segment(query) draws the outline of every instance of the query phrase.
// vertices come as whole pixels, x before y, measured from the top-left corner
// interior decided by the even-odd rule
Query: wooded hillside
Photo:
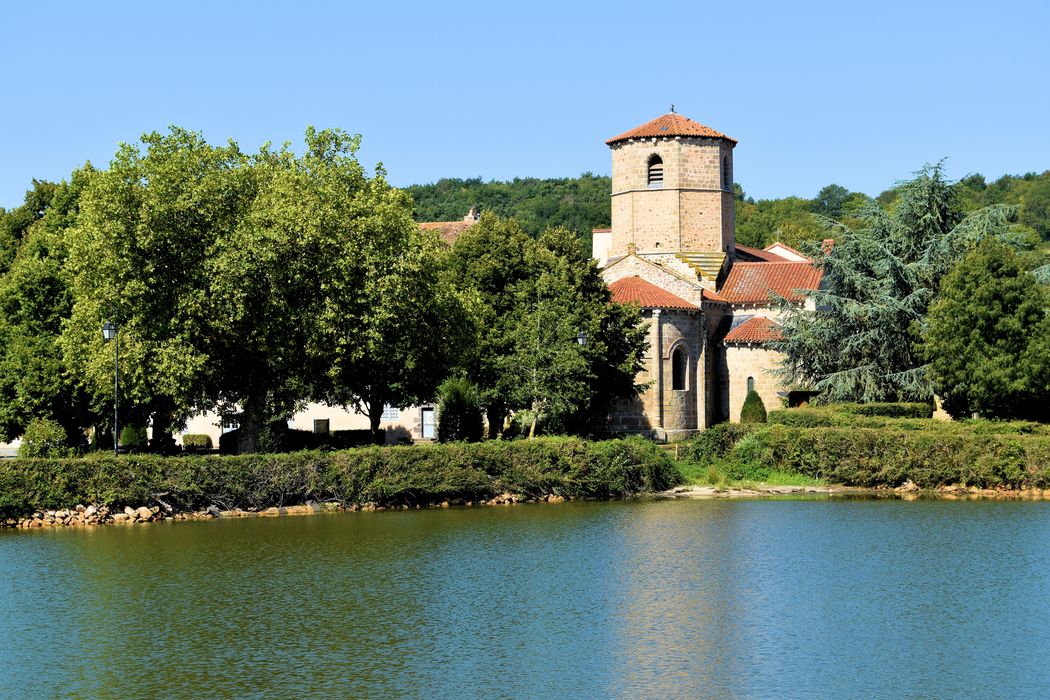
[[[585,173],[575,178],[516,178],[509,182],[472,179],[444,178],[435,183],[408,187],[407,191],[415,201],[414,215],[417,221],[445,221],[461,219],[472,206],[517,220],[526,231],[534,236],[548,226],[563,226],[577,232],[585,247],[589,250],[591,229],[610,226],[611,178]],[[862,206],[874,202],[891,209],[897,199],[897,187],[890,188],[873,199],[864,193],[854,192],[836,184],[827,185],[812,197],[794,196],[775,199],[752,199],[737,183],[736,238],[740,244],[763,247],[777,240],[792,245],[828,237],[820,217],[849,220]],[[1006,175],[990,183],[980,174],[969,175],[955,184],[963,210],[971,211],[993,204],[1007,204],[1017,206],[1017,223],[1040,236],[1044,242],[1050,240],[1050,170],[1040,174]]]

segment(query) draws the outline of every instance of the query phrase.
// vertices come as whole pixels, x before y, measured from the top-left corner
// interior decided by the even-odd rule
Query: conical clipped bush
[[[754,390],[750,390],[745,399],[741,412],[740,423],[765,423],[767,419],[767,414],[766,409],[762,400],[758,393]]]
[[[476,387],[465,378],[448,378],[439,388],[440,401],[437,431],[438,442],[462,441],[477,442],[483,438],[484,426],[479,393]]]

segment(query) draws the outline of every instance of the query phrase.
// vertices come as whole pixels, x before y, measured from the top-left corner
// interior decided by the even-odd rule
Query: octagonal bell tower
[[[634,252],[641,255],[672,254],[690,264],[703,277],[716,277],[727,257],[731,259],[735,253],[733,170],[734,139],[672,111],[607,141],[612,153],[612,227],[609,257]]]

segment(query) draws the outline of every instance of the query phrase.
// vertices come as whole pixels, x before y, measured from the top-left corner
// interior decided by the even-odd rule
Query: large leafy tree
[[[207,265],[216,253],[217,243],[233,234],[252,201],[252,181],[248,160],[233,143],[220,148],[207,144],[200,135],[173,126],[169,134],[151,133],[142,138],[141,145],[123,144],[108,168],[95,174],[82,192],[79,218],[68,234],[70,250],[65,269],[75,299],[61,338],[65,361],[75,370],[98,408],[112,400],[113,347],[103,342],[100,328],[104,320],[114,320],[121,326],[118,340],[121,357],[121,412],[127,421],[142,424],[151,419],[156,439],[166,438],[173,421],[208,403],[205,391],[210,372],[217,369],[209,356],[209,334],[215,330],[214,305]]]
[[[821,289],[809,295],[817,307],[815,313],[785,302],[782,323],[783,338],[772,345],[787,355],[781,371],[789,382],[819,390],[827,401],[930,400],[932,388],[919,339],[925,323],[926,311],[943,275],[969,250],[986,237],[1010,238],[1007,208],[998,206],[981,209],[964,217],[957,204],[956,192],[939,165],[925,167],[914,179],[898,186],[892,212],[872,203],[858,213],[860,225],[852,227],[841,224],[833,226],[834,247],[822,250],[812,245],[809,250],[824,273]]]
[[[1050,293],[1022,266],[1020,258],[1008,247],[994,240],[984,240],[943,279],[938,297],[930,308],[924,348],[934,386],[952,415],[965,416],[975,411],[986,417],[1050,420]]]
[[[68,251],[64,232],[76,219],[80,193],[92,174],[90,167],[74,172],[70,181],[54,185],[34,181],[34,188],[27,197],[27,208],[34,213],[24,228],[12,227],[8,231],[17,231],[18,250],[9,268],[0,279],[0,440],[11,440],[22,434],[33,419],[52,419],[64,428],[67,444],[75,446],[82,442],[84,431],[95,419],[86,396],[65,363],[57,341],[72,305],[72,296],[61,271]],[[49,192],[52,198],[44,203],[40,197]]]
[[[536,241],[530,238],[513,222],[487,213],[454,244],[449,264],[460,283],[477,293],[482,332],[475,353],[468,359],[468,377],[479,386],[493,433],[499,430],[507,411],[529,411],[529,429],[533,434],[538,427],[550,431],[584,432],[606,415],[614,399],[636,392],[634,381],[645,346],[645,336],[637,310],[610,303],[610,295],[594,262],[585,257],[573,232],[559,228],[546,230]]]
[[[329,402],[351,407],[368,416],[373,434],[377,433],[385,405],[402,408],[434,399],[438,388],[472,345],[476,334],[468,297],[458,292],[441,263],[447,251],[434,233],[421,231],[411,218],[411,201],[403,192],[390,188],[381,173],[362,190],[353,206],[361,215],[341,232],[353,245],[338,258],[326,285],[325,309],[315,351],[327,367],[320,394]]]

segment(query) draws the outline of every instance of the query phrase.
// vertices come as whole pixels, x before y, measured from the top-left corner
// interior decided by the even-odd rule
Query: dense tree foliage
[[[589,251],[591,229],[610,226],[611,179],[585,173],[578,178],[545,179],[521,178],[509,182],[453,179],[443,179],[434,184],[413,186],[407,189],[416,201],[414,215],[417,221],[460,220],[472,206],[517,220],[528,234],[536,236],[548,226],[563,226],[576,232]],[[742,244],[762,248],[778,240],[792,246],[820,240],[829,234],[821,219],[828,218],[855,226],[861,225],[857,214],[872,201],[891,209],[899,194],[899,187],[888,189],[875,199],[833,183],[824,187],[811,199],[800,196],[756,200],[747,196],[739,184],[735,185],[736,197],[736,240]],[[1040,235],[1044,241],[1050,240],[1050,171],[1041,174],[1007,175],[988,185],[982,175],[968,176],[955,185],[960,211],[968,213],[986,206],[1004,204],[1016,207],[1017,222]]]
[[[890,212],[873,203],[859,211],[860,226],[836,225],[830,228],[836,244],[827,251],[813,245],[808,249],[824,272],[821,289],[810,294],[816,306],[816,314],[784,302],[783,338],[773,346],[787,355],[782,373],[789,382],[822,391],[824,401],[869,401],[930,400],[933,393],[920,340],[928,307],[941,280],[954,264],[982,239],[996,237],[1020,244],[1008,222],[1009,210],[1001,206],[986,207],[965,216],[959,205],[957,189],[944,178],[941,165],[929,166],[897,189],[897,198]]]
[[[586,251],[590,251],[591,229],[610,226],[610,212],[611,178],[585,173],[576,178],[515,178],[512,182],[483,181],[479,178],[467,179],[445,178],[433,184],[411,186],[406,190],[415,202],[414,216],[417,221],[453,221],[462,219],[472,207],[491,212],[503,218],[514,219],[525,232],[535,237],[548,227],[562,227],[575,232],[584,245]]]
[[[10,268],[0,281],[0,298],[6,311],[0,329],[7,342],[0,363],[0,430],[14,438],[31,417],[54,417],[74,437],[107,414],[112,397],[112,345],[103,343],[100,328],[105,319],[118,321],[121,357],[121,414],[131,423],[151,426],[160,439],[191,412],[214,409],[239,415],[241,452],[257,449],[261,428],[312,398],[363,407],[376,423],[384,403],[403,405],[431,398],[472,330],[463,302],[444,276],[438,240],[422,235],[411,218],[410,199],[387,184],[382,170],[369,177],[355,158],[359,139],[337,131],[307,131],[305,152],[299,157],[287,147],[246,156],[234,143],[213,147],[196,134],[175,127],[168,134],[147,134],[139,145],[123,145],[107,170],[79,172],[67,186],[37,183],[23,210],[4,214],[4,229],[17,244]],[[53,192],[50,205],[38,204],[48,187]]]
[[[451,377],[444,381],[439,388],[440,405],[439,410],[439,420],[437,428],[437,438],[439,442],[461,441],[476,442],[484,438],[484,417],[482,411],[480,396],[476,387],[467,378]]]
[[[984,240],[942,280],[939,296],[930,309],[924,347],[935,389],[944,400],[945,407],[955,416],[964,417],[975,411],[984,417],[1050,420],[1050,289],[1037,283],[1010,248],[993,240]]]
[[[594,262],[584,258],[575,234],[563,228],[551,228],[534,240],[514,222],[487,212],[454,243],[449,260],[449,269],[461,285],[477,294],[480,335],[474,351],[466,363],[467,374],[478,386],[493,433],[498,432],[508,411],[528,412],[528,430],[534,433],[538,426],[549,431],[584,431],[607,412],[614,399],[635,392],[634,380],[644,348],[645,336],[637,310],[614,304]]]
[[[35,181],[23,207],[6,224],[4,229],[14,235],[18,243],[10,257],[9,267],[0,278],[0,440],[11,440],[22,434],[34,419],[54,420],[65,430],[68,443],[75,446],[83,441],[83,428],[94,420],[88,398],[65,360],[58,343],[64,322],[70,315],[73,299],[63,272],[68,250],[64,231],[77,215],[80,194],[93,172],[89,168],[74,172],[70,182],[57,185]]]

